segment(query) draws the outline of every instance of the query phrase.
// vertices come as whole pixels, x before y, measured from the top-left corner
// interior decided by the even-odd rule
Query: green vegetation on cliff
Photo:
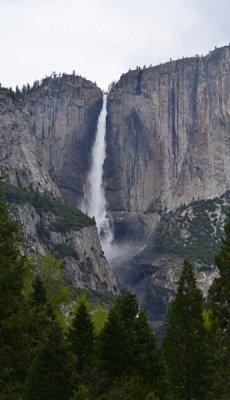
[[[223,221],[222,216],[226,214],[228,207],[227,205],[230,199],[230,192],[227,192],[224,196],[210,200],[202,200],[191,203],[190,205],[182,206],[176,210],[170,212],[162,217],[160,221],[159,226],[156,230],[152,245],[153,251],[159,254],[170,254],[182,257],[189,257],[193,260],[197,260],[207,265],[213,264],[214,254],[220,249],[220,240],[223,233]]]
[[[60,200],[53,197],[48,193],[40,193],[37,191],[30,190],[30,191],[11,185],[2,183],[0,186],[0,190],[4,192],[6,200],[12,203],[22,204],[27,203],[31,204],[40,215],[45,212],[49,212],[53,214],[57,217],[55,221],[51,224],[50,229],[59,232],[65,232],[71,229],[80,229],[86,226],[90,226],[95,225],[95,220],[91,218],[83,213],[78,209]],[[45,227],[43,226],[39,226],[40,232],[46,236],[48,233],[44,231]]]

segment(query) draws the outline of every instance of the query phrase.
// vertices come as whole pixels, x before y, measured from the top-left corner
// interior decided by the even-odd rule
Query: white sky
[[[71,73],[75,70],[79,74],[97,83],[102,89],[106,89],[111,81],[118,80],[121,74],[137,66],[154,65],[173,59],[200,54],[206,54],[215,47],[226,45],[230,42],[230,0],[224,0],[47,0],[0,0],[0,82],[5,86],[12,86],[26,84],[49,75],[54,71]]]

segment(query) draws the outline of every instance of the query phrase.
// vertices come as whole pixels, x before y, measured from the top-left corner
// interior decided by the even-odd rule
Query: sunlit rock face
[[[154,67],[132,71],[123,75],[113,87],[108,98],[107,145],[107,158],[105,166],[108,208],[113,211],[143,213],[147,211],[160,213],[201,198],[212,198],[220,195],[230,188],[230,47],[222,47],[203,57],[186,58]]]

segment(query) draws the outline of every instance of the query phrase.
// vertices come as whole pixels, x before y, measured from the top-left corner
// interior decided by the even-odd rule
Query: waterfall
[[[87,179],[84,196],[84,203],[82,206],[82,210],[90,216],[95,218],[97,229],[100,237],[103,250],[107,258],[110,259],[113,254],[113,245],[114,237],[112,227],[106,212],[106,202],[103,184],[103,166],[106,155],[106,142],[105,138],[106,132],[107,100],[107,95],[103,94],[103,105],[98,120],[97,128],[95,140],[92,150],[92,164]]]

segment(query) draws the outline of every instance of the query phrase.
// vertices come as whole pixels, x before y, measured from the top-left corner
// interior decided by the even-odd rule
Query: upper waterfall
[[[84,196],[84,202],[82,209],[90,216],[95,218],[96,224],[101,241],[103,249],[108,259],[111,258],[112,254],[113,240],[114,240],[112,228],[106,212],[106,202],[103,184],[103,167],[106,155],[106,127],[107,105],[107,95],[103,94],[103,104],[101,112],[98,119],[97,129],[94,144],[92,150],[92,164],[87,179]]]

